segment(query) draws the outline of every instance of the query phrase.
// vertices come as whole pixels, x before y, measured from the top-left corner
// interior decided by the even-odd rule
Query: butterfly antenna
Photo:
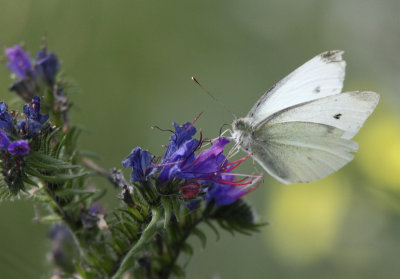
[[[192,81],[193,81],[210,97],[222,107],[227,111],[232,114],[235,119],[237,118],[235,114],[224,105],[224,103],[223,103],[214,96],[206,89],[201,85],[195,77],[191,77]]]

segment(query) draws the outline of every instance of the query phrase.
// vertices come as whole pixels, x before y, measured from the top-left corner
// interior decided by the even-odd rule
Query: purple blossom
[[[93,203],[89,211],[92,214],[97,214],[104,215],[104,211],[102,207],[99,203]]]
[[[139,147],[134,148],[130,154],[122,163],[126,167],[132,167],[133,171],[131,177],[131,182],[145,181],[159,169],[158,180],[163,185],[169,184],[176,187],[175,189],[180,191],[182,198],[193,199],[201,195],[207,202],[214,200],[217,206],[226,205],[232,203],[255,188],[255,186],[262,176],[258,175],[237,174],[233,172],[249,155],[230,163],[223,153],[224,147],[229,144],[228,138],[219,138],[213,141],[212,146],[197,154],[196,153],[200,148],[202,143],[201,134],[199,140],[192,138],[196,131],[192,123],[188,122],[180,126],[173,122],[175,129],[175,133],[171,136],[167,150],[160,164],[154,164],[149,152],[143,150]],[[199,198],[195,203],[187,203],[188,208],[195,208],[199,202]]]
[[[7,64],[8,68],[21,79],[26,78],[28,75],[33,76],[31,61],[29,54],[23,50],[20,46],[16,45],[15,46],[7,49],[5,51],[7,57],[9,62]]]
[[[152,160],[151,155],[148,151],[144,150],[139,147],[135,147],[122,163],[125,168],[132,168],[133,170],[131,176],[131,182],[135,182],[146,181],[148,177],[155,173],[157,169],[153,164]]]
[[[10,141],[8,137],[7,133],[0,129],[0,149],[4,150],[8,150],[7,149],[9,145]]]
[[[221,206],[230,204],[234,202],[241,197],[250,191],[244,187],[240,187],[232,185],[225,183],[214,183],[207,188],[207,193],[206,197],[207,203],[214,199],[216,206]],[[226,174],[228,175],[224,175],[224,181],[233,181],[234,176]]]
[[[36,71],[43,80],[51,87],[54,85],[55,81],[55,76],[59,68],[59,63],[56,55],[52,53],[45,50],[40,50],[42,51],[39,51],[36,58],[37,62],[36,61],[35,69]]]
[[[21,134],[35,135],[39,132],[43,125],[48,119],[50,115],[44,115],[40,113],[40,99],[38,96],[34,96],[31,102],[23,107],[23,111],[26,117],[26,119],[20,120],[17,124],[19,130]]]
[[[12,116],[8,113],[8,109],[7,105],[3,102],[0,102],[0,129],[4,129],[3,128],[10,130],[12,129]]]
[[[167,162],[171,155],[175,152],[186,142],[191,139],[192,139],[192,136],[196,133],[196,129],[193,125],[193,123],[187,122],[182,125],[183,126],[178,125],[175,121],[173,121],[174,129],[175,127],[175,132],[171,137],[168,145],[167,150],[163,158],[162,163],[163,163]]]
[[[169,158],[167,163],[163,164],[164,166],[159,175],[158,179],[163,183],[164,183],[175,178],[183,178],[179,176],[182,172],[182,167],[186,164],[193,162],[195,159],[194,153],[198,147],[199,143],[197,139],[190,139],[181,145]]]
[[[9,153],[16,156],[24,156],[28,154],[30,150],[30,148],[27,140],[15,140],[17,141],[13,141],[10,145],[9,143],[8,149]]]
[[[217,206],[226,205],[232,203],[255,188],[255,186],[262,176],[241,174],[232,173],[249,155],[230,163],[223,153],[224,147],[229,144],[229,140],[225,138],[219,138],[213,142],[211,147],[196,155],[195,153],[201,145],[201,141],[191,138],[196,133],[192,123],[185,123],[182,128],[174,123],[175,127],[175,133],[171,138],[167,151],[162,163],[157,166],[163,167],[158,177],[160,182],[166,183],[177,178],[187,180],[184,185],[179,187],[182,192],[182,197],[187,198],[192,198],[198,195],[201,191],[201,185],[206,187],[204,190],[207,203],[214,199]],[[241,175],[244,178],[238,179]]]
[[[170,162],[165,165],[160,174],[159,179],[163,183],[174,178],[205,180],[210,180],[218,176],[222,173],[227,171],[230,167],[225,157],[222,153],[223,151],[223,147],[229,143],[229,140],[225,138],[218,138],[210,148],[202,152],[196,156],[193,154],[198,147],[198,140],[192,139],[184,143],[170,158]]]

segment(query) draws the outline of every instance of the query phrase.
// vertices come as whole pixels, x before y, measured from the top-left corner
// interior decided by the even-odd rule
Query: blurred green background
[[[187,278],[400,278],[400,110],[400,2],[396,0],[379,1],[357,0],[321,1],[317,0],[273,1],[206,0],[200,1],[46,0],[0,0],[0,43],[8,47],[24,41],[32,55],[39,49],[42,34],[47,34],[49,47],[62,61],[64,76],[69,77],[74,89],[71,98],[75,104],[72,114],[72,122],[87,127],[89,131],[82,136],[81,147],[102,155],[104,167],[120,167],[121,161],[137,144],[161,155],[169,135],[148,128],[153,125],[169,128],[173,119],[179,122],[190,121],[203,112],[197,125],[207,137],[217,137],[221,124],[232,122],[232,116],[208,97],[189,78],[194,76],[217,97],[239,116],[244,116],[264,91],[307,60],[326,50],[343,49],[348,63],[344,90],[369,90],[381,93],[381,101],[377,109],[355,138],[361,146],[353,162],[340,171],[316,183],[285,186],[267,176],[260,188],[245,198],[253,203],[261,220],[272,223],[259,234],[249,237],[224,234],[218,242],[210,231],[207,248],[203,251],[195,238],[193,242],[198,249],[187,268]],[[0,277],[5,279],[22,278],[49,278],[45,273],[52,267],[45,257],[50,244],[46,237],[47,227],[33,222],[32,204],[24,201],[0,204]],[[3,65],[0,69],[1,100],[11,100],[14,96],[7,91],[10,82],[8,69]],[[112,207],[115,194],[104,180],[95,180],[99,186],[110,188],[107,208]]]

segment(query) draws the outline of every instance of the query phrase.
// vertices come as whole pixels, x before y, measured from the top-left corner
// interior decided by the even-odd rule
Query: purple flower
[[[8,63],[7,65],[10,70],[20,78],[22,79],[27,77],[28,75],[33,76],[31,61],[29,54],[23,50],[20,46],[16,45],[14,47],[8,48],[5,52],[9,62]]]
[[[197,140],[193,139],[186,142],[170,157],[169,162],[165,165],[160,174],[159,179],[163,183],[174,178],[206,180],[210,180],[216,177],[222,173],[228,171],[229,167],[230,167],[225,157],[222,153],[223,151],[223,147],[229,143],[229,140],[225,138],[218,138],[210,148],[202,152],[196,156],[193,154],[199,145]]]
[[[44,115],[40,113],[40,99],[38,96],[34,96],[30,104],[26,105],[23,107],[23,111],[26,117],[26,119],[20,120],[17,124],[18,127],[21,134],[35,135],[39,132],[43,125],[48,119],[50,115]]]
[[[93,214],[97,214],[104,215],[104,211],[102,207],[99,203],[93,203],[89,211],[89,213]]]
[[[175,132],[171,137],[165,154],[163,158],[162,163],[166,163],[171,156],[174,152],[175,152],[186,142],[191,139],[192,139],[192,136],[196,133],[196,129],[193,125],[193,123],[187,122],[182,125],[183,126],[178,125],[175,121],[173,121],[174,129],[175,127]]]
[[[55,81],[55,76],[59,68],[59,63],[56,55],[52,53],[45,50],[40,50],[42,51],[39,51],[36,58],[37,62],[36,61],[35,69],[36,71],[43,80],[51,87],[54,85]]]
[[[7,105],[3,102],[0,102],[0,129],[4,129],[3,128],[10,130],[12,129],[12,116],[8,113],[8,109]]]
[[[163,183],[164,183],[175,178],[178,178],[180,173],[182,173],[182,166],[195,160],[194,152],[195,152],[199,145],[198,140],[194,139],[190,139],[183,144],[171,155],[167,163],[160,165],[164,166],[159,175],[158,179]]]
[[[16,156],[24,156],[28,154],[30,150],[30,148],[27,140],[17,140],[9,144],[8,149],[9,153]]]
[[[171,138],[167,152],[163,159],[167,158],[164,163],[157,165],[163,167],[158,177],[160,182],[166,183],[177,178],[187,180],[183,186],[179,186],[183,198],[195,198],[201,191],[201,185],[205,186],[204,191],[207,202],[214,200],[217,206],[226,205],[232,203],[255,188],[262,176],[258,175],[237,174],[232,172],[235,169],[247,158],[252,155],[248,155],[238,160],[231,162],[223,155],[223,149],[230,141],[225,138],[219,138],[213,142],[212,146],[197,155],[195,153],[199,148],[201,141],[191,138],[196,130],[189,132],[192,127],[190,123],[186,123],[186,128],[175,126],[176,132]],[[244,177],[239,179],[236,177]]]
[[[40,112],[40,99],[38,96],[34,96],[32,100],[29,105],[24,105],[23,110],[24,114],[29,118],[38,122],[43,125],[48,119],[50,117],[47,115],[42,115]]]
[[[143,150],[139,147],[135,147],[131,152],[126,159],[122,161],[122,165],[126,168],[132,168],[133,170],[131,176],[131,182],[138,182],[147,180],[147,178],[156,172],[157,168],[153,164],[152,160],[151,155],[147,150]]]
[[[214,183],[207,188],[207,193],[206,198],[207,202],[214,200],[216,206],[221,206],[230,204],[234,202],[241,197],[249,192],[246,187],[242,187],[231,185],[227,183]],[[234,176],[229,175],[225,175],[224,180],[227,181],[233,181]]]
[[[4,150],[8,150],[7,149],[9,145],[10,141],[8,137],[7,133],[0,129],[0,149]]]

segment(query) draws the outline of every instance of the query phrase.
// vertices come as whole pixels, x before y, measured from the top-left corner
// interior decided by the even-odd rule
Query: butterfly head
[[[233,138],[239,146],[243,148],[244,150],[249,152],[249,142],[251,141],[252,129],[251,122],[249,118],[238,118],[240,119],[235,119],[232,124],[232,136]]]
[[[232,126],[234,132],[250,132],[251,128],[250,119],[244,118],[238,118],[233,121]]]

